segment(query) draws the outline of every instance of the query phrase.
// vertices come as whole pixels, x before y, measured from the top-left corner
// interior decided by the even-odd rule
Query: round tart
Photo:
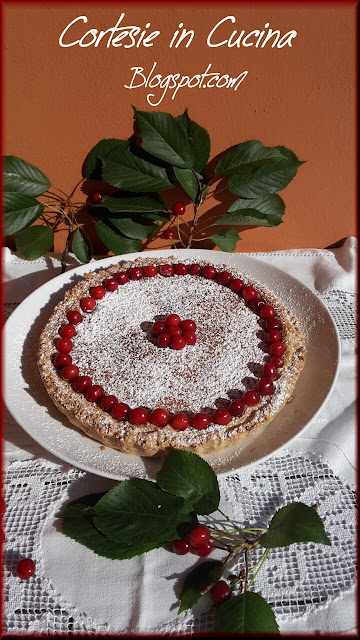
[[[40,337],[38,364],[41,377],[49,395],[57,407],[74,425],[99,442],[126,453],[153,456],[174,448],[205,454],[234,445],[270,422],[291,398],[294,387],[306,359],[302,333],[295,317],[268,288],[232,267],[188,260],[182,263],[172,257],[164,259],[139,258],[134,262],[115,265],[106,270],[91,272],[70,290],[55,308]]]

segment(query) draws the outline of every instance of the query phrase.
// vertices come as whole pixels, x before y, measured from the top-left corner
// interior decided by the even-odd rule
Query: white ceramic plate
[[[34,440],[54,455],[75,466],[90,472],[116,480],[132,477],[154,478],[161,465],[161,461],[125,454],[109,448],[102,451],[99,443],[83,436],[81,431],[72,426],[54,406],[41,382],[37,369],[36,360],[39,336],[54,307],[63,297],[66,290],[74,285],[87,271],[105,268],[120,261],[134,260],[142,254],[135,253],[124,256],[107,258],[93,264],[78,267],[52,279],[27,297],[12,314],[5,326],[5,396],[7,407],[15,419]],[[292,401],[286,405],[271,423],[239,445],[205,457],[218,474],[226,473],[257,463],[274,454],[305,430],[321,409],[332,390],[336,380],[339,356],[339,340],[336,328],[330,314],[317,297],[300,282],[283,271],[259,260],[239,254],[228,254],[205,250],[177,250],[175,255],[181,259],[203,259],[213,263],[233,265],[272,289],[297,317],[303,330],[307,352],[306,364],[296,385]],[[146,252],[146,257],[164,257],[174,254],[173,250]]]

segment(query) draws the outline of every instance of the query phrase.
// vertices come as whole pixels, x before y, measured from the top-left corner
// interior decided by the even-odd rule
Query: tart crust
[[[279,412],[291,398],[296,382],[305,363],[305,350],[303,337],[298,321],[273,292],[255,280],[236,269],[227,265],[214,265],[219,271],[224,270],[229,271],[233,277],[243,279],[247,286],[253,286],[266,302],[274,307],[277,316],[282,323],[282,340],[287,348],[283,356],[284,364],[275,385],[282,390],[270,396],[262,396],[259,403],[253,407],[245,407],[245,411],[240,417],[232,419],[227,426],[212,424],[206,429],[200,431],[190,426],[185,431],[177,431],[169,425],[161,428],[149,423],[143,426],[137,426],[127,421],[117,421],[95,404],[90,402],[80,393],[74,390],[70,382],[63,379],[53,363],[53,358],[56,351],[55,342],[59,337],[59,328],[68,322],[66,316],[67,312],[74,309],[80,310],[80,300],[90,295],[91,288],[101,284],[105,279],[134,266],[157,265],[181,262],[174,257],[155,259],[141,257],[134,261],[121,264],[116,264],[107,269],[86,274],[84,278],[65,294],[64,299],[56,306],[40,336],[38,356],[38,367],[41,378],[50,397],[56,406],[72,424],[83,431],[86,435],[107,446],[126,453],[149,457],[165,453],[171,449],[184,449],[200,454],[212,453],[239,443],[269,423]],[[200,260],[196,262],[203,267],[211,263]],[[195,261],[185,260],[185,264],[190,264]],[[245,304],[240,296],[239,304]],[[178,276],[180,285],[183,276]]]

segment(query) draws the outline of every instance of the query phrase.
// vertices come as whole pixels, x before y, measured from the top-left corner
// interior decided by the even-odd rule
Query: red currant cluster
[[[76,335],[76,326],[84,319],[80,310],[70,310],[67,314],[68,323],[60,328],[60,337],[56,343],[57,353],[54,359],[54,367],[61,368],[63,377],[74,384],[75,390],[86,395],[87,401],[98,402],[103,410],[109,412],[115,420],[128,420],[135,425],[144,425],[148,422],[160,428],[168,424],[177,430],[184,430],[190,425],[198,431],[209,427],[212,422],[219,425],[226,425],[233,419],[242,415],[246,406],[255,406],[260,402],[261,396],[271,395],[275,389],[274,381],[284,364],[282,356],[287,349],[282,341],[282,323],[276,316],[274,307],[266,303],[253,286],[246,286],[243,280],[234,277],[227,271],[218,272],[212,265],[202,266],[198,264],[186,265],[182,263],[171,264],[136,266],[132,267],[126,272],[121,271],[104,281],[102,285],[93,287],[89,296],[80,300],[81,310],[85,313],[91,313],[95,308],[98,300],[102,299],[107,292],[115,292],[119,286],[126,284],[130,280],[139,280],[159,275],[166,277],[191,275],[217,281],[220,285],[225,286],[243,298],[247,306],[264,320],[270,359],[263,365],[262,374],[255,389],[244,392],[241,398],[234,400],[227,409],[216,409],[212,416],[202,412],[196,414],[190,419],[185,413],[179,413],[170,417],[165,409],[157,408],[149,414],[144,408],[138,407],[131,410],[127,404],[122,403],[113,395],[106,396],[103,388],[99,385],[93,385],[90,376],[81,376],[77,366],[72,363],[70,352],[73,346],[72,338]],[[157,336],[157,344],[161,347],[170,347],[178,350],[196,342],[196,324],[191,320],[182,321],[177,314],[170,314],[164,322],[154,322],[152,335]]]
[[[173,551],[178,555],[184,555],[191,551],[195,554],[202,557],[207,556],[211,553],[214,547],[211,538],[211,533],[207,526],[199,525],[193,529],[187,537],[176,540],[173,541]],[[216,604],[220,604],[232,596],[231,588],[229,586],[223,579],[214,584],[209,593],[210,597]]]
[[[189,319],[182,321],[179,315],[175,314],[171,314],[166,317],[165,322],[161,321],[157,321],[153,324],[152,333],[157,339],[157,345],[163,348],[170,347],[176,350],[182,350],[187,345],[194,345],[196,342],[196,324],[193,320]]]

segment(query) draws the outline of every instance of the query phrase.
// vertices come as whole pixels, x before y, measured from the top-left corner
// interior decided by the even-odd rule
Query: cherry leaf
[[[279,630],[274,613],[266,601],[258,593],[246,591],[245,593],[234,597],[224,602],[218,610],[215,619],[213,631],[222,632],[245,633],[266,633],[279,634]]]
[[[94,524],[102,533],[113,540],[136,545],[171,541],[179,537],[176,528],[178,524],[190,520],[191,506],[185,503],[183,499],[165,492],[153,482],[135,478],[121,482],[107,493],[95,506]]]
[[[16,239],[16,246],[17,252],[29,260],[34,260],[51,250],[54,240],[54,234],[52,230],[47,227],[40,225],[32,226],[17,234]]]
[[[162,489],[174,495],[182,497],[187,503],[191,504],[194,510],[198,514],[209,514],[216,510],[219,504],[220,496],[218,483],[216,475],[208,463],[202,458],[196,454],[182,450],[173,450],[169,452],[164,461],[161,469],[157,475],[156,482]]]
[[[62,520],[62,533],[90,549],[98,555],[116,560],[128,559],[149,551],[160,546],[163,543],[143,544],[138,545],[126,544],[123,542],[116,542],[103,535],[95,526],[92,521],[93,509],[96,504],[104,494],[93,494],[85,496],[67,505],[62,513],[56,516]]]
[[[313,542],[328,545],[332,544],[331,543],[325,532],[324,526],[322,520],[313,508],[299,502],[295,502],[285,506],[276,512],[270,523],[269,530],[259,538],[259,544],[266,548],[273,548],[285,546],[299,542]]]
[[[180,596],[180,600],[181,604],[177,614],[193,607],[212,584],[216,578],[221,576],[223,564],[221,561],[213,560],[209,560],[198,565],[186,576]]]

